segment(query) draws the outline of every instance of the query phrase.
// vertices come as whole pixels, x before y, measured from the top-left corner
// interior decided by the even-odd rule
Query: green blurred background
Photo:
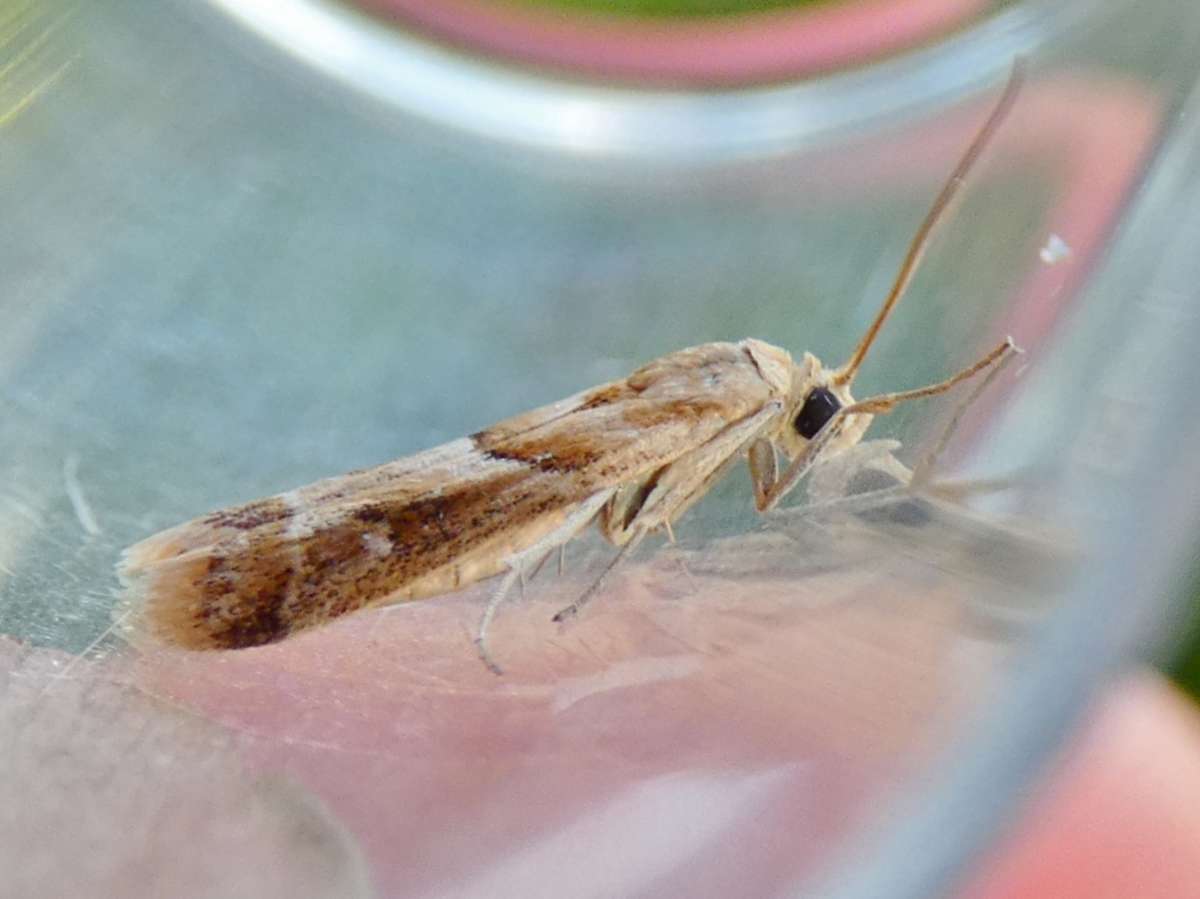
[[[1189,618],[1184,627],[1180,645],[1166,666],[1167,673],[1183,688],[1195,698],[1200,699],[1200,582],[1193,589],[1193,596]]]
[[[827,4],[835,0],[507,0],[515,5],[531,5],[545,7],[563,8],[592,13],[662,17],[686,16],[691,17],[721,15],[776,9],[792,6],[809,6]]]

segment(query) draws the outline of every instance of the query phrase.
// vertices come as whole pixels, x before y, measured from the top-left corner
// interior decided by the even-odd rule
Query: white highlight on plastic
[[[804,772],[804,765],[789,765],[758,772],[739,774],[672,774],[634,785],[605,804],[585,809],[581,818],[546,832],[542,839],[517,850],[462,884],[440,884],[436,896],[477,897],[570,895],[576,899],[600,899],[641,894],[707,848],[732,827],[742,824],[755,810],[777,800],[780,789],[794,787]]]
[[[90,536],[96,536],[101,533],[101,529],[89,504],[83,492],[78,476],[80,458],[73,454],[66,458],[63,469],[64,488],[76,516],[82,529]]]
[[[1051,232],[1046,243],[1039,252],[1040,259],[1047,264],[1054,264],[1072,256],[1072,248],[1058,235]]]

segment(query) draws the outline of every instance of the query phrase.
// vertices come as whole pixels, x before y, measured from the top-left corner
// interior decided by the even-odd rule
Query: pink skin
[[[948,595],[881,598],[877,585],[842,585],[848,601],[815,613],[788,582],[738,585],[754,597],[730,596],[723,581],[681,600],[679,570],[631,566],[580,621],[563,629],[550,624],[550,615],[586,585],[577,547],[566,576],[541,575],[526,602],[506,605],[494,626],[491,650],[507,673],[499,679],[480,664],[470,640],[490,585],[388,611],[358,615],[274,646],[221,654],[150,653],[130,672],[140,688],[184,706],[238,737],[246,766],[266,773],[282,771],[319,797],[362,846],[376,883],[385,894],[507,895],[563,892],[576,877],[612,885],[612,895],[630,894],[626,887],[690,896],[774,893],[814,864],[871,811],[870,799],[920,754],[931,718],[943,710],[948,685],[942,677],[961,607]],[[817,580],[812,587],[826,596],[830,584]],[[687,820],[703,806],[703,824]],[[618,877],[612,857],[626,859]]]
[[[360,0],[362,6],[427,31],[439,39],[532,64],[588,72],[602,77],[656,82],[721,84],[763,80],[798,75],[856,63],[917,43],[965,24],[986,5],[986,0],[856,0],[712,19],[638,21],[624,18],[587,15],[492,0]]]
[[[821,663],[789,668],[768,639],[759,667],[717,662],[708,675],[681,665],[627,672],[623,683],[567,683],[561,704],[549,709],[527,669],[503,690],[452,684],[453,659],[405,666],[381,654],[392,626],[349,627],[291,653],[269,650],[184,659],[118,657],[96,664],[0,639],[0,720],[19,725],[0,792],[23,799],[19,815],[0,817],[0,858],[35,895],[131,895],[159,883],[233,895],[329,895],[302,889],[329,862],[343,867],[333,882],[351,881],[360,850],[379,895],[435,895],[467,872],[468,895],[496,895],[474,872],[496,865],[524,887],[611,876],[614,856],[627,863],[631,847],[668,855],[668,864],[635,882],[642,894],[731,895],[739,885],[756,894],[776,893],[829,845],[839,808],[854,804],[854,777],[913,729],[903,723],[930,707],[930,665],[912,664],[895,688],[886,686],[898,671],[873,670],[869,660],[921,649],[944,623],[945,606],[893,640],[877,629],[851,663],[858,667],[838,701],[863,705],[856,716],[802,684],[788,696],[782,679],[821,670]],[[1195,895],[1195,859],[1200,857],[1200,717],[1194,704],[1155,675],[1143,671],[1114,686],[1015,812],[1009,827],[956,895],[963,899],[1184,899]],[[618,645],[596,646],[582,665],[566,655],[574,641],[553,641],[558,656],[543,672],[593,666]],[[830,635],[847,628],[868,637],[843,611],[821,624],[804,650],[818,656]],[[738,693],[736,677],[758,679],[782,660],[778,690]],[[563,839],[592,806],[600,810],[579,846]],[[801,721],[790,724],[770,707],[779,700],[807,704]],[[694,844],[695,853],[679,859],[671,834]],[[744,767],[756,766],[764,780],[745,789]],[[659,768],[658,795],[636,792]],[[646,711],[626,701],[648,688]],[[550,712],[560,720],[554,731],[538,725]]]
[[[976,873],[961,899],[1130,899],[1180,899],[1197,895],[1197,861],[1200,857],[1200,715],[1193,703],[1150,672],[1131,677],[1113,689],[1065,753],[1062,761],[1046,779],[996,853]]]

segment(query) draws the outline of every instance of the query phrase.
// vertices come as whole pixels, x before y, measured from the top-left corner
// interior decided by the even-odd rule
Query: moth
[[[893,284],[875,318],[843,366],[829,368],[807,351],[797,362],[787,351],[757,339],[710,343],[674,352],[650,362],[626,377],[509,419],[468,437],[370,469],[357,471],[207,515],[163,531],[125,550],[117,571],[126,589],[130,630],[193,651],[234,649],[271,643],[359,609],[434,596],[504,573],[483,617],[475,643],[484,661],[497,671],[486,650],[485,635],[496,608],[510,588],[592,523],[618,550],[606,573],[651,533],[665,532],[673,540],[672,526],[739,458],[747,458],[757,509],[772,510],[820,458],[858,444],[876,414],[887,413],[900,403],[939,394],[995,364],[1016,349],[1010,337],[976,362],[937,384],[855,400],[850,391],[859,368],[916,270],[935,226],[1015,101],[1022,77],[1017,65],[1000,99],[952,173],[917,231]],[[603,584],[603,574],[577,600],[554,617],[560,622],[576,614]]]

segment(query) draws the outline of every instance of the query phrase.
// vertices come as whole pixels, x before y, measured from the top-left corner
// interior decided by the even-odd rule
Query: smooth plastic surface
[[[6,201],[0,340],[0,735],[11,743],[0,784],[0,864],[27,894],[320,895],[937,895],[974,860],[1107,674],[1171,629],[1170,602],[1197,515],[1197,201],[1200,17],[1173,4],[1014,4],[943,46],[828,79],[713,94],[578,85],[497,69],[493,94],[469,97],[492,69],[325,6],[308,6],[326,53],[204,4],[3,4],[6,63],[0,83],[0,193]],[[1030,82],[863,371],[860,394],[935,381],[1011,332],[1027,353],[969,407],[937,469],[939,481],[1003,478],[1006,488],[967,498],[916,496],[756,519],[745,473],[737,470],[677,527],[679,547],[647,546],[575,625],[560,630],[549,616],[585,588],[611,551],[593,536],[571,547],[561,576],[550,565],[496,618],[492,648],[508,672],[496,679],[477,661],[470,641],[490,587],[353,617],[274,647],[226,654],[133,653],[109,632],[119,549],[156,530],[208,510],[419,450],[628,371],[649,358],[692,343],[749,336],[839,362],[870,319],[923,212],[993,101],[1017,50],[1029,54]],[[960,395],[902,408],[871,431],[911,467],[954,417]],[[854,488],[830,468],[812,498],[823,501]]]

